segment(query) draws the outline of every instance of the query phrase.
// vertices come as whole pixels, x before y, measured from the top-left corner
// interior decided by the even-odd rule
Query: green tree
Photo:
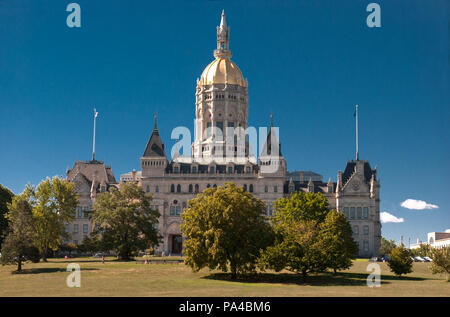
[[[431,270],[433,274],[437,274],[442,273],[446,274],[446,278],[448,282],[450,278],[450,247],[443,247],[441,248],[433,248],[431,252],[431,256],[433,260],[431,267]]]
[[[409,250],[402,245],[396,247],[391,251],[390,256],[390,261],[387,263],[393,273],[399,276],[403,274],[407,274],[412,272],[413,261],[410,254]]]
[[[56,177],[44,180],[36,187],[27,185],[23,195],[27,198],[33,210],[34,228],[36,235],[35,243],[42,255],[43,261],[47,261],[46,256],[49,250],[57,250],[61,244],[63,239],[67,239],[68,235],[65,230],[65,223],[72,221],[74,218],[75,211],[78,201],[75,189],[73,183],[67,181]]]
[[[425,243],[424,244],[420,244],[419,248],[414,249],[410,250],[411,254],[415,257],[417,256],[424,257],[431,257],[432,251],[432,247],[429,245]]]
[[[310,193],[296,192],[285,198],[281,198],[275,202],[275,212],[274,216],[271,220],[275,234],[275,243],[263,252],[259,263],[261,269],[272,269],[279,271],[285,268],[291,271],[302,274],[304,280],[308,273],[324,271],[328,267],[322,251],[323,243],[321,240],[320,224],[324,222],[329,212],[327,199],[321,193]],[[324,225],[323,232],[329,234],[328,230],[329,226]]]
[[[396,246],[396,244],[394,240],[388,240],[383,237],[381,239],[381,244],[380,248],[379,253],[384,256],[389,255]]]
[[[278,272],[284,269],[301,274],[304,281],[308,273],[319,272],[326,270],[319,243],[319,226],[317,221],[309,220],[301,220],[299,221],[292,221],[289,225],[283,226],[280,224],[276,225],[275,232],[275,243],[262,252],[259,262],[259,265],[262,270],[268,269],[272,269]]]
[[[110,250],[115,250],[119,257],[124,260],[130,260],[133,254],[140,250],[146,249],[158,244],[159,241],[158,232],[155,226],[158,222],[159,212],[149,207],[153,196],[144,192],[140,186],[130,183],[126,183],[121,185],[118,190],[113,189],[98,196],[94,204],[91,218],[94,225],[99,227],[94,233],[100,241],[102,248]]]
[[[27,260],[35,260],[36,247],[33,244],[35,236],[33,225],[32,209],[27,200],[19,196],[14,196],[12,203],[8,204],[9,211],[6,216],[9,220],[8,233],[5,238],[1,251],[2,255],[0,259],[3,265],[12,263],[17,264],[17,271],[22,271],[22,263]]]
[[[193,199],[189,200],[189,207],[182,214],[183,222],[181,228],[186,238],[185,257],[185,263],[191,267],[194,272],[206,267],[213,269],[219,269],[226,273],[230,269],[233,280],[239,274],[254,272],[261,249],[266,248],[272,241],[272,231],[270,225],[266,222],[264,202],[232,183],[228,183],[217,188],[208,188]]]
[[[319,247],[323,255],[324,262],[324,266],[331,268],[335,275],[337,270],[346,269],[350,268],[352,265],[352,259],[354,259],[358,253],[358,247],[353,238],[352,229],[344,214],[340,213],[335,210],[331,210],[326,217],[323,223],[320,224],[320,230]]]
[[[8,204],[11,203],[12,199],[14,195],[9,189],[5,187],[0,184],[0,247],[1,247],[4,236],[6,234],[6,230],[8,226],[8,220],[6,219],[6,215],[8,211]]]

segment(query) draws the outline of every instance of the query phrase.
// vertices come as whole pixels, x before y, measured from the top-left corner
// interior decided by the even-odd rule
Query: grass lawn
[[[136,264],[136,262],[120,262],[108,257],[103,265],[101,259],[83,258],[65,259],[50,259],[48,263],[25,263],[22,274],[12,273],[17,266],[0,266],[0,296],[162,296],[295,296],[450,296],[450,283],[445,281],[445,277],[431,274],[428,268],[430,263],[414,263],[414,272],[400,279],[391,273],[386,263],[379,263],[381,270],[381,288],[370,288],[366,286],[367,269],[368,261],[355,260],[352,269],[341,272],[336,276],[325,274],[309,276],[306,283],[302,283],[299,277],[287,271],[279,273],[267,272],[257,277],[244,280],[232,281],[228,279],[229,275],[216,271],[203,270],[197,273],[192,273],[189,267],[183,264]],[[81,267],[81,288],[70,288],[66,286],[66,279],[69,274],[66,270],[67,263],[78,263]]]

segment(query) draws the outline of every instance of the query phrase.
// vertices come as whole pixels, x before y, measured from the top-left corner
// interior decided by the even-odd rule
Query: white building
[[[422,244],[431,246],[431,247],[435,248],[450,247],[450,229],[448,229],[444,232],[432,232],[428,233],[428,235],[427,242],[422,242],[418,239],[417,238],[417,243],[413,244],[410,245],[410,249],[414,249],[419,248]]]

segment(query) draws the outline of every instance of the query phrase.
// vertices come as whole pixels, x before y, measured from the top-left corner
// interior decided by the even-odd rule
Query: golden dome
[[[242,74],[240,70],[237,65],[228,58],[217,58],[206,67],[201,76],[200,85],[223,84],[227,83],[228,84],[239,85],[245,88],[245,82]]]

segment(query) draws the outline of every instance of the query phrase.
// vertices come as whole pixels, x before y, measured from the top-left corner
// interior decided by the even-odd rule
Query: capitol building
[[[336,181],[324,181],[321,175],[310,171],[288,172],[277,131],[271,122],[264,145],[257,158],[251,155],[251,147],[245,132],[248,127],[248,83],[238,66],[231,60],[232,54],[230,47],[230,30],[223,11],[220,24],[217,28],[217,47],[213,52],[214,60],[206,66],[196,84],[196,90],[194,138],[189,156],[176,154],[169,158],[155,118],[154,127],[140,159],[141,171],[133,171],[121,175],[119,183],[115,178],[110,167],[99,161],[77,161],[72,169],[67,171],[67,180],[75,182],[79,195],[80,204],[75,221],[65,227],[71,235],[74,243],[80,243],[93,229],[88,217],[88,212],[97,195],[125,182],[136,182],[153,197],[152,205],[161,213],[158,226],[162,240],[157,252],[167,254],[182,254],[184,237],[180,229],[181,215],[191,199],[206,188],[221,186],[228,182],[232,182],[266,202],[266,214],[270,217],[273,212],[273,202],[296,191],[321,193],[328,199],[329,207],[345,214],[353,230],[354,239],[359,244],[359,257],[377,256],[381,241],[380,204],[379,192],[380,184],[376,168],[372,169],[368,161],[356,159],[347,162],[344,171],[338,171]]]

